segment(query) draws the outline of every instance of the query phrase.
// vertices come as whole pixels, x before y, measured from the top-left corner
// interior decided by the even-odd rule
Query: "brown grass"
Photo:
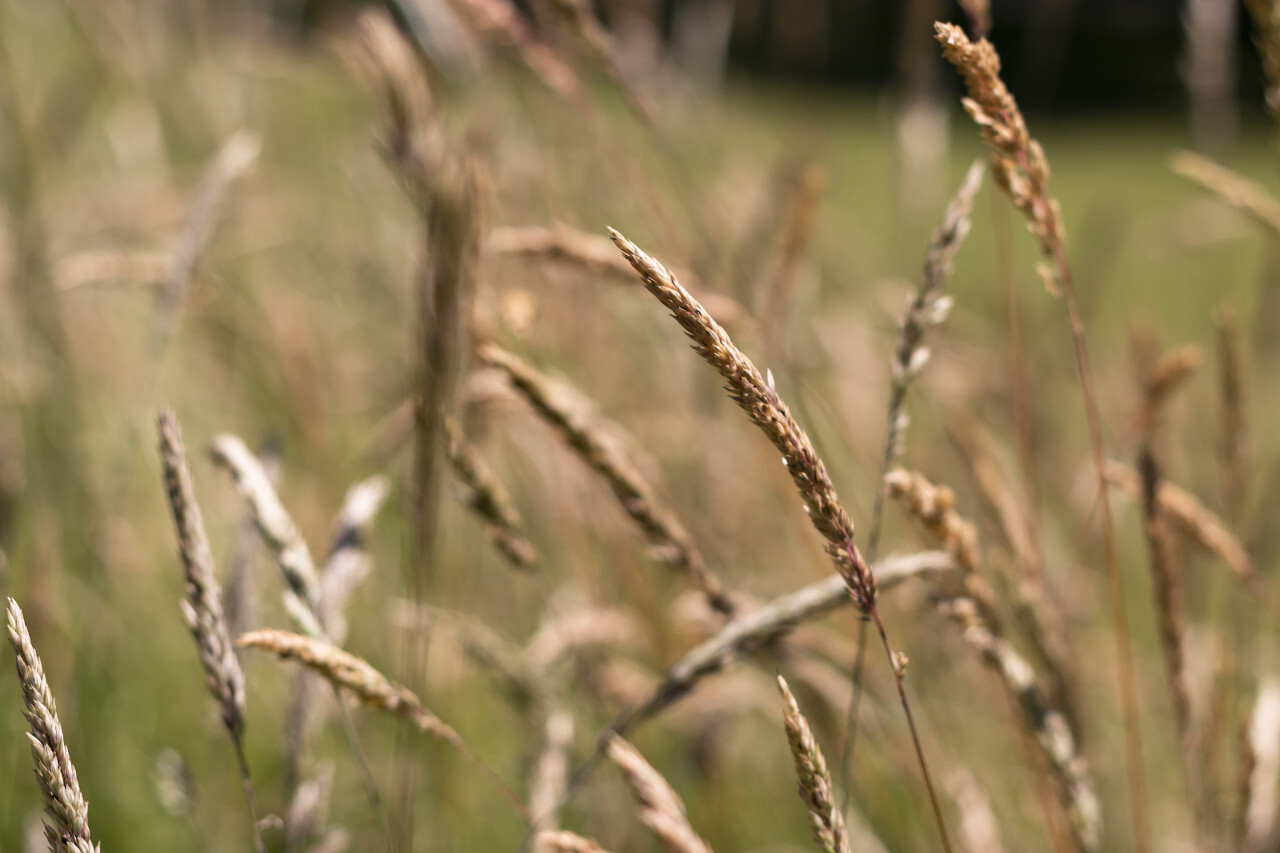
[[[662,841],[669,853],[711,853],[711,849],[692,828],[688,821],[683,803],[677,794],[666,781],[644,758],[635,748],[620,737],[615,737],[609,742],[608,756],[621,771],[639,807],[641,821]]]
[[[557,393],[549,379],[517,356],[491,343],[486,343],[477,351],[480,362],[505,372],[512,385],[545,421],[551,425],[578,456],[608,484],[621,507],[639,527],[660,559],[674,568],[687,574],[718,612],[731,617],[736,607],[721,581],[707,566],[704,558],[675,514],[660,504],[653,489],[626,458],[618,444],[601,425],[598,418],[589,418],[586,412],[566,400],[565,395]]]
[[[899,695],[908,723],[944,850],[952,849],[904,686],[905,659],[894,652],[876,605],[876,578],[853,541],[853,524],[841,504],[824,465],[808,437],[773,387],[772,376],[768,382],[724,330],[663,266],[616,231],[610,230],[613,240],[641,277],[647,289],[667,308],[689,338],[698,354],[724,378],[728,393],[782,455],[783,462],[804,503],[810,522],[826,541],[826,552],[833,559],[860,611],[875,623],[885,652],[895,675]]]
[[[537,560],[537,551],[525,536],[522,519],[506,489],[498,479],[478,449],[469,441],[456,420],[447,417],[443,426],[449,460],[456,477],[469,491],[467,504],[483,522],[495,546],[514,567],[521,569],[533,568]]]
[[[416,729],[444,741],[469,759],[490,779],[519,814],[526,815],[525,807],[506,784],[475,754],[455,729],[426,708],[414,693],[389,679],[364,660],[323,640],[271,629],[265,629],[244,634],[237,639],[237,645],[269,652],[284,660],[297,661],[323,677],[335,686],[352,692],[366,705],[392,714],[407,721]]]
[[[811,729],[785,679],[780,674],[777,680],[784,704],[783,712],[785,728],[795,765],[801,799],[805,802],[809,810],[811,830],[818,847],[826,853],[850,853],[851,849],[843,818],[835,798],[825,760]]]
[[[29,741],[47,817],[44,827],[49,848],[56,853],[98,853],[99,847],[92,842],[88,820],[88,805],[82,794],[66,742],[53,695],[45,676],[43,666],[29,635],[21,608],[11,597],[7,602],[7,619],[9,640],[15,651],[18,676],[26,709],[25,716],[30,727]]]
[[[1090,771],[1078,750],[1069,721],[1041,686],[1035,670],[1002,634],[990,591],[978,573],[979,555],[974,527],[954,510],[954,497],[950,490],[933,484],[921,475],[894,470],[887,479],[890,495],[896,498],[913,517],[954,556],[961,569],[961,585],[938,585],[939,610],[962,630],[965,641],[980,654],[984,663],[998,675],[1010,695],[1024,725],[1040,747],[1060,802],[1070,818],[1074,848],[1081,851],[1099,851],[1101,840],[1101,812]]]
[[[1029,133],[1017,103],[1000,77],[1000,57],[986,38],[973,44],[959,28],[940,23],[934,25],[945,58],[955,66],[966,82],[970,97],[963,100],[964,107],[973,119],[989,149],[994,180],[1024,216],[1045,257],[1052,261],[1052,268],[1041,270],[1047,288],[1062,295],[1079,375],[1100,509],[1105,561],[1109,582],[1120,697],[1125,731],[1126,758],[1135,842],[1139,853],[1152,850],[1137,690],[1123,582],[1118,560],[1116,536],[1105,472],[1105,441],[1093,369],[1072,276],[1065,252],[1065,232],[1058,203],[1048,191],[1049,165],[1041,145]]]

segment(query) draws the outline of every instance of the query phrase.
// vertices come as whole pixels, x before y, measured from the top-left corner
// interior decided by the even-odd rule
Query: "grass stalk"
[[[322,621],[323,605],[323,587],[308,545],[290,515],[281,502],[262,464],[240,438],[223,433],[211,443],[211,454],[215,462],[226,469],[252,510],[264,543],[272,553],[288,588],[284,596],[285,609],[297,628],[314,639],[328,641],[331,635]],[[390,831],[390,821],[358,735],[347,709],[334,689],[338,715],[352,754],[358,766],[368,800],[386,829],[388,846],[394,848],[394,839]]]
[[[980,129],[991,154],[991,165],[995,181],[1027,219],[1030,229],[1053,268],[1045,278],[1047,285],[1062,294],[1079,378],[1097,487],[1121,701],[1135,845],[1139,853],[1152,850],[1136,682],[1123,581],[1118,562],[1116,536],[1105,472],[1105,440],[1095,381],[1082,318],[1064,246],[1065,235],[1058,203],[1048,192],[1049,165],[1040,144],[1031,137],[1014,98],[1000,78],[1000,60],[993,46],[984,38],[973,44],[959,27],[940,23],[934,26],[945,57],[963,75],[970,94],[962,103]]]
[[[887,490],[954,558],[959,568],[959,583],[937,583],[940,612],[961,629],[964,640],[980,654],[982,661],[1000,677],[1026,730],[1037,742],[1045,759],[1059,801],[1070,819],[1074,850],[1096,853],[1100,848],[1100,811],[1092,778],[1078,748],[1068,719],[1041,685],[1037,672],[1003,635],[988,589],[979,572],[979,553],[975,528],[954,509],[954,494],[944,486],[936,486],[921,474],[895,470],[886,479]]]
[[[412,691],[392,681],[364,660],[324,640],[271,629],[265,629],[241,635],[236,645],[270,652],[285,660],[292,660],[302,664],[323,677],[335,686],[352,692],[366,705],[392,714],[406,721],[419,731],[437,738],[450,745],[486,776],[523,819],[529,820],[528,810],[511,789],[471,748],[454,729],[430,711]]]
[[[983,165],[980,161],[972,165],[934,232],[926,256],[923,273],[903,319],[891,366],[887,423],[868,539],[867,559],[876,560],[882,527],[884,496],[884,477],[901,451],[909,419],[904,409],[907,391],[927,363],[930,352],[923,342],[927,330],[945,321],[952,303],[951,298],[942,293],[954,261],[971,227],[970,217],[976,194],[981,185]],[[851,795],[850,777],[855,750],[868,624],[864,620],[858,628],[858,652],[851,677],[853,692],[846,718],[846,736],[841,762],[841,786],[846,807]]]
[[[551,380],[519,357],[491,343],[486,343],[477,351],[480,362],[503,371],[514,387],[538,414],[560,434],[569,448],[607,483],[620,506],[641,530],[660,559],[688,576],[718,613],[731,618],[736,607],[723,584],[709,567],[687,531],[674,513],[660,503],[653,488],[626,458],[618,444],[600,422],[556,392]]]
[[[693,348],[722,376],[732,399],[741,407],[778,450],[804,504],[811,523],[827,542],[826,550],[845,579],[849,592],[863,615],[874,622],[895,677],[899,695],[910,729],[922,778],[926,786],[943,847],[949,853],[951,845],[904,685],[905,667],[894,652],[876,605],[876,581],[868,564],[853,541],[854,528],[837,495],[820,457],[774,388],[733,342],[728,334],[658,261],[650,257],[619,233],[609,229],[615,243],[642,278],[645,286],[670,312],[691,340]]]
[[[171,410],[163,409],[158,416],[159,450],[169,504],[172,512],[186,583],[187,597],[181,603],[183,616],[198,646],[209,690],[219,706],[222,720],[232,740],[250,814],[255,850],[262,853],[265,849],[259,826],[255,794],[244,746],[245,710],[245,678],[231,640],[222,604],[222,591],[216,576],[213,558],[191,477],[177,417]]]
[[[45,837],[53,853],[99,853],[99,846],[92,841],[88,820],[88,805],[82,794],[58,716],[55,700],[44,673],[42,662],[33,645],[20,606],[10,597],[7,603],[7,623],[9,640],[16,653],[17,671],[26,709],[25,716],[30,727],[28,738],[45,807]]]
[[[651,766],[635,748],[620,737],[614,735],[608,745],[608,756],[621,771],[639,807],[641,820],[663,843],[669,853],[712,853],[711,849],[689,824],[683,803],[675,791],[656,769]]]
[[[468,490],[467,506],[482,520],[495,547],[514,568],[526,570],[534,568],[537,561],[537,552],[525,535],[523,522],[509,494],[478,450],[465,435],[456,420],[447,417],[443,426],[449,460],[456,477]]]
[[[800,795],[809,810],[811,831],[818,846],[826,853],[852,853],[842,814],[842,808],[837,805],[825,759],[809,725],[785,679],[780,674],[776,679],[783,698],[784,726],[795,765]]]

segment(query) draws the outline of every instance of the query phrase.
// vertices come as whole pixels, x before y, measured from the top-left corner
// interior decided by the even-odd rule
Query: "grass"
[[[524,794],[553,708],[538,697],[514,703],[453,622],[432,618],[420,672],[402,671],[405,636],[422,618],[402,577],[413,556],[411,445],[395,441],[394,416],[418,385],[417,292],[423,225],[377,142],[383,122],[376,97],[327,48],[283,45],[248,23],[138,10],[138,27],[114,28],[109,9],[0,3],[0,202],[0,521],[3,590],[23,605],[102,849],[244,849],[250,836],[239,772],[179,608],[185,589],[154,450],[154,417],[163,404],[179,414],[217,568],[224,576],[245,516],[241,497],[204,451],[223,432],[282,443],[280,498],[319,560],[350,485],[382,472],[395,485],[362,542],[375,567],[348,604],[346,649],[416,695],[509,786]],[[603,240],[609,224],[714,295],[754,305],[727,272],[742,254],[753,214],[778,207],[775,175],[816,162],[824,187],[784,322],[751,316],[730,330],[813,439],[861,540],[870,528],[897,324],[943,206],[981,145],[956,108],[948,183],[918,215],[900,210],[890,106],[859,96],[773,89],[741,81],[665,122],[659,144],[600,80],[587,108],[566,104],[502,64],[441,96],[442,128],[487,164],[487,228],[569,224]],[[1264,580],[1273,579],[1277,540],[1264,523],[1279,447],[1262,427],[1276,415],[1272,237],[1168,168],[1190,136],[1175,119],[1064,120],[1027,117],[1048,153],[1096,371],[1109,455],[1132,464],[1140,437],[1126,430],[1141,401],[1129,361],[1129,324],[1145,319],[1168,344],[1200,343],[1208,362],[1168,404],[1157,445],[1162,478],[1188,490],[1241,534]],[[772,446],[745,422],[640,282],[516,256],[481,254],[475,333],[581,389],[620,434],[622,457],[724,587],[759,604],[823,578],[832,570]],[[586,758],[604,725],[722,623],[685,574],[664,569],[604,482],[490,372],[463,381],[457,422],[515,506],[538,560],[533,571],[513,571],[445,473],[425,604],[488,626],[513,649],[586,608],[610,608],[639,630],[558,660],[544,672],[551,699],[574,714],[572,768]],[[809,844],[773,674],[783,673],[828,759],[838,757],[858,623],[850,605],[701,686],[627,738],[679,793],[693,831],[716,851]],[[1083,744],[1103,807],[1103,850],[1131,848],[1111,635],[1088,479],[1088,444],[1062,311],[1032,272],[1038,248],[1014,218],[1014,262],[1022,299],[1043,489],[1047,571],[1082,672]],[[1017,483],[996,249],[987,186],[947,289],[957,302],[948,323],[929,332],[932,359],[906,402],[912,421],[901,463],[955,489],[955,510],[976,523],[984,575],[1006,610],[1007,542],[943,425],[963,406],[997,437],[997,463]],[[917,581],[902,583],[879,599],[895,648],[910,657],[906,680],[927,758],[940,779],[966,768],[989,798],[1007,847],[1047,849],[1035,764],[992,677]],[[445,744],[408,736],[386,717],[351,709],[382,798],[393,804],[396,756],[416,767],[417,848],[515,850],[529,829],[487,778]],[[1267,606],[1208,554],[1180,545],[1187,618],[1197,637],[1186,672],[1203,672],[1213,642],[1233,651],[1214,769],[1223,824],[1235,810],[1236,732],[1275,656]],[[152,334],[159,282],[107,281],[59,292],[41,275],[27,303],[21,274],[93,252],[164,253],[174,245],[215,152],[242,127],[261,137],[259,157],[232,185],[163,348]],[[1192,829],[1138,502],[1115,495],[1120,563],[1126,574],[1155,844]],[[870,660],[851,800],[889,850],[937,847],[889,667]],[[264,656],[248,656],[244,743],[261,814],[284,814],[289,761],[284,737],[294,671]],[[1225,301],[1241,316],[1251,441],[1245,506],[1237,518],[1223,505],[1214,309]],[[20,849],[42,796],[32,780],[17,680],[0,677],[1,849]],[[336,766],[328,825],[348,830],[352,849],[378,849],[384,837],[337,717],[326,714],[301,769],[310,778],[322,757]],[[617,773],[603,767],[569,800],[561,825],[614,850],[651,848]],[[1259,110],[1226,164],[1272,189],[1275,160]],[[174,749],[195,785],[185,812],[157,796],[156,761]],[[287,626],[278,576],[265,552],[255,560],[264,628]],[[881,555],[916,552],[925,544],[900,510],[888,505]],[[66,349],[41,338],[31,316],[60,326]],[[1191,681],[1193,703],[1211,701],[1206,679]],[[765,231],[763,265],[777,257],[774,232]],[[283,849],[282,834],[266,825],[267,848]],[[954,836],[959,806],[941,797]]]

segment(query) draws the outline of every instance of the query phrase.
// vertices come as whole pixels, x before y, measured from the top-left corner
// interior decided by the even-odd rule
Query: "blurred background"
[[[103,850],[246,849],[250,833],[235,763],[178,607],[184,586],[155,451],[154,414],[168,404],[181,419],[235,630],[285,625],[278,577],[230,480],[204,453],[215,434],[238,434],[276,470],[281,498],[321,560],[349,486],[381,474],[390,495],[361,542],[368,571],[349,604],[347,647],[413,688],[522,797],[541,749],[546,709],[521,698],[493,657],[541,641],[559,650],[537,676],[572,715],[574,764],[588,755],[600,730],[717,625],[684,578],[660,563],[605,485],[502,379],[463,352],[454,412],[511,497],[538,557],[533,569],[512,569],[468,506],[468,488],[446,473],[430,547],[416,557],[411,402],[422,367],[420,288],[437,252],[429,214],[394,150],[396,115],[368,21],[399,37],[430,86],[430,121],[449,157],[480,164],[480,240],[470,340],[495,340],[547,373],[619,446],[732,591],[761,602],[820,579],[833,570],[776,456],[635,277],[619,273],[604,235],[611,225],[681,274],[764,371],[818,446],[861,538],[875,502],[897,328],[943,208],[983,146],[932,34],[935,19],[982,28],[981,4],[910,0],[630,0],[465,0],[162,2],[0,0],[0,587],[22,604],[47,671]],[[1277,155],[1251,17],[1226,0],[1010,0],[989,5],[989,30],[1010,86],[1048,157],[1093,355],[1110,456],[1134,462],[1143,352],[1198,344],[1205,363],[1171,402],[1158,444],[1165,473],[1216,514],[1270,581],[1280,540],[1266,520],[1280,481],[1271,415],[1279,415],[1280,258],[1266,193],[1275,190]],[[956,490],[956,508],[978,526],[986,574],[1003,596],[1023,571],[1001,493],[1037,537],[1048,595],[1065,626],[1078,681],[1076,732],[1103,802],[1103,850],[1133,849],[1105,571],[1075,364],[1061,302],[1041,284],[1035,239],[988,178],[948,288],[956,308],[928,340],[933,358],[907,399],[911,422],[901,462]],[[684,797],[693,826],[720,852],[812,849],[782,727],[774,673],[790,678],[834,768],[840,761],[859,621],[844,607],[735,666],[635,733],[633,740]],[[919,583],[885,595],[885,623],[911,662],[907,681],[955,835],[966,814],[989,814],[1007,850],[1071,849],[1041,800],[1045,774],[995,681]],[[1248,848],[1249,729],[1259,685],[1276,676],[1274,595],[1242,587],[1214,553],[1183,543],[1188,658],[1211,836],[1225,849],[1275,849],[1274,813]],[[327,694],[306,737],[292,724],[293,666],[248,653],[248,748],[269,850],[366,850],[387,843]],[[351,712],[403,850],[518,850],[528,827],[466,760],[370,711]],[[1118,490],[1114,501],[1137,670],[1155,849],[1194,850],[1188,780],[1171,711],[1139,506]],[[937,842],[888,666],[870,655],[851,788],[865,849],[933,850]],[[0,851],[44,846],[17,679],[0,677]],[[562,823],[616,851],[661,849],[636,820],[616,770],[603,766],[570,802]],[[1264,202],[1226,204],[1170,167],[1179,149],[1211,156],[1254,183]],[[894,506],[886,507],[882,555],[936,546]],[[1223,400],[1235,352],[1242,407]],[[421,666],[404,649],[420,629],[430,637]],[[583,252],[519,247],[558,236]],[[575,618],[599,630],[564,634]]]

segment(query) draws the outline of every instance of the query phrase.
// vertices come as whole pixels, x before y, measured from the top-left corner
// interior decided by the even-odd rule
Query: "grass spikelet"
[[[393,714],[411,722],[420,730],[455,745],[461,741],[457,732],[424,707],[410,690],[391,681],[364,660],[325,641],[273,629],[265,629],[240,635],[236,645],[271,652],[282,659],[300,662],[336,685],[352,692],[367,705]]]
[[[269,652],[284,660],[292,660],[302,664],[323,677],[335,686],[353,692],[365,705],[387,712],[407,721],[420,731],[446,742],[474,764],[495,784],[520,815],[526,816],[525,807],[510,789],[471,749],[456,730],[427,709],[413,692],[389,679],[366,661],[323,640],[271,629],[246,633],[237,639],[237,645]]]
[[[1058,203],[1048,191],[1049,165],[1041,145],[1031,137],[1014,98],[1000,77],[1000,59],[993,46],[984,38],[973,44],[959,27],[936,22],[935,31],[945,57],[964,78],[970,96],[962,101],[989,148],[994,179],[1024,216],[1045,257],[1052,261],[1052,267],[1040,269],[1046,285],[1063,299],[1078,371],[1098,496],[1106,570],[1108,577],[1133,826],[1136,848],[1141,853],[1152,850],[1137,691],[1123,581],[1118,560],[1116,536],[1105,472],[1106,459],[1104,434],[1094,374],[1072,276],[1065,252],[1065,235]]]
[[[682,801],[658,771],[653,768],[634,747],[620,737],[613,737],[608,744],[608,756],[622,772],[640,809],[640,819],[663,843],[670,853],[711,853],[711,849],[697,834],[689,824]]]
[[[1031,137],[1016,101],[1000,77],[1001,65],[999,56],[992,45],[984,38],[972,43],[960,28],[949,24],[937,23],[935,27],[937,40],[942,44],[944,56],[964,77],[969,94],[961,103],[977,125],[991,152],[991,165],[994,179],[1027,219],[1029,227],[1046,256],[1053,257],[1060,251],[1065,235],[1057,202],[1048,193],[1049,166],[1040,143]]]
[[[955,559],[961,570],[960,574],[963,591],[979,607],[984,623],[994,630],[999,630],[1000,622],[994,601],[994,595],[979,572],[980,560],[976,528],[954,509],[955,497],[951,489],[945,486],[936,486],[919,473],[896,469],[886,474],[885,483],[888,494],[900,502],[911,516],[919,521],[928,531]]]
[[[850,853],[850,846],[843,819],[833,793],[831,781],[823,754],[785,679],[779,674],[777,681],[784,703],[784,723],[798,778],[800,795],[808,807],[812,834],[817,845],[826,853]]]
[[[658,503],[655,492],[624,456],[618,446],[580,410],[569,405],[555,391],[550,380],[517,356],[488,342],[479,349],[478,356],[481,361],[504,372],[514,386],[542,418],[558,431],[568,446],[607,482],[623,509],[640,528],[661,559],[674,568],[686,572],[716,610],[725,615],[732,615],[735,606],[721,582],[708,568],[690,536],[673,513]]]
[[[531,569],[537,561],[537,551],[525,536],[521,517],[506,489],[494,474],[480,452],[467,438],[456,421],[450,417],[445,421],[444,430],[449,460],[456,476],[469,492],[466,503],[482,520],[495,546],[515,568]]]
[[[1280,237],[1280,201],[1261,185],[1203,156],[1187,151],[1178,151],[1173,154],[1170,161],[1173,171],[1193,182],[1228,206],[1244,214],[1268,231],[1273,238]]]
[[[875,578],[853,542],[854,528],[837,495],[822,460],[782,399],[746,355],[739,350],[722,326],[684,289],[665,267],[611,228],[612,239],[642,278],[647,289],[670,311],[693,343],[694,349],[721,374],[731,397],[783,455],[783,461],[803,501],[811,522],[827,542],[827,551],[847,581],[850,592],[863,612],[870,615],[876,603]]]
[[[351,485],[335,520],[330,549],[319,572],[320,606],[318,617],[330,640],[339,646],[344,642],[347,630],[345,612],[351,596],[368,575],[372,560],[365,546],[365,541],[372,523],[388,497],[391,485],[385,476],[376,475]]]
[[[56,853],[97,853],[99,847],[92,842],[88,820],[88,806],[79,787],[76,771],[66,745],[54,698],[44,674],[42,663],[33,645],[20,606],[10,597],[7,604],[7,620],[9,640],[16,653],[17,670],[26,710],[25,715],[31,730],[28,736],[46,812],[45,834],[50,849]]]
[[[1152,440],[1159,425],[1159,416],[1171,393],[1203,364],[1203,353],[1197,345],[1186,345],[1175,349],[1160,357],[1151,368],[1149,374],[1143,378],[1143,393],[1140,419],[1140,431],[1145,441]]]
[[[253,510],[260,534],[279,566],[289,588],[286,598],[287,611],[300,629],[314,636],[324,636],[317,618],[320,600],[319,577],[309,548],[289,513],[284,507],[259,460],[238,437],[224,434],[214,438],[211,444],[211,453],[214,460],[231,474],[237,488]]]
[[[959,627],[966,642],[979,653],[984,663],[997,674],[1014,699],[1022,720],[1038,744],[1046,760],[1058,798],[1070,818],[1073,842],[1078,851],[1098,851],[1100,840],[1101,814],[1092,779],[1082,756],[1078,753],[1072,729],[1066,716],[1043,689],[1036,671],[1001,633],[987,589],[977,572],[978,552],[972,526],[955,511],[950,490],[935,486],[920,474],[892,471],[887,479],[889,494],[902,501],[909,513],[920,520],[927,531],[946,546],[961,568],[962,584],[957,588],[939,584],[939,611]]]
[[[941,223],[935,228],[927,253],[923,273],[900,326],[898,341],[891,364],[889,401],[886,434],[868,547],[870,558],[875,559],[879,539],[883,507],[883,480],[894,461],[901,453],[903,438],[908,422],[904,407],[908,389],[930,359],[930,350],[923,344],[927,330],[944,322],[951,309],[952,299],[942,293],[955,259],[971,227],[970,216],[976,194],[981,185],[983,166],[975,161],[944,213]]]
[[[1210,510],[1192,494],[1163,477],[1156,491],[1156,499],[1160,513],[1165,514],[1182,535],[1200,547],[1214,554],[1250,589],[1259,593],[1264,587],[1264,581],[1247,549],[1221,518]],[[1109,483],[1119,487],[1136,499],[1141,499],[1143,492],[1141,475],[1131,467],[1113,460],[1107,463],[1106,474]]]
[[[748,357],[739,350],[722,326],[688,293],[663,265],[640,249],[615,230],[609,229],[613,240],[642,278],[645,286],[669,311],[688,336],[696,352],[724,378],[729,395],[776,447],[803,501],[811,523],[827,542],[826,550],[845,579],[848,589],[862,613],[874,622],[894,674],[900,700],[910,728],[920,768],[944,849],[950,853],[950,843],[903,683],[906,672],[901,657],[894,652],[876,605],[876,580],[868,564],[853,541],[854,528],[813,445],[769,380],[768,383]]]
[[[183,616],[198,646],[208,688],[219,707],[222,719],[232,739],[250,811],[256,850],[265,850],[259,830],[254,792],[244,748],[245,708],[245,678],[231,640],[223,610],[221,589],[217,579],[211,551],[190,474],[178,419],[171,410],[163,409],[158,416],[159,449],[167,495],[172,513],[186,582],[187,598],[180,602]]]
[[[223,612],[221,591],[213,564],[213,558],[191,479],[178,420],[171,410],[163,409],[158,417],[159,449],[166,489],[174,521],[180,556],[187,585],[187,597],[182,603],[183,615],[198,645],[210,692],[218,703],[224,723],[239,747],[245,724],[245,690],[244,675],[234,651]]]
[[[378,475],[356,483],[349,488],[335,520],[330,549],[319,574],[319,609],[316,616],[327,640],[341,647],[347,635],[346,609],[351,596],[372,570],[372,558],[365,548],[365,539],[369,528],[388,495],[390,485],[385,477]],[[312,737],[328,706],[320,702],[324,686],[323,679],[307,671],[299,671],[294,681],[286,731],[287,762],[285,774],[286,788],[299,790],[303,760],[309,752]],[[347,708],[337,705],[340,721],[349,733]],[[353,736],[350,741],[354,751],[359,743]]]
[[[552,227],[530,226],[513,226],[493,228],[486,241],[486,250],[494,254],[528,258],[565,264],[597,276],[634,281],[634,270],[609,239],[557,222]],[[737,328],[751,323],[750,313],[742,303],[726,294],[709,291],[690,270],[676,269],[683,284],[729,328]]]

